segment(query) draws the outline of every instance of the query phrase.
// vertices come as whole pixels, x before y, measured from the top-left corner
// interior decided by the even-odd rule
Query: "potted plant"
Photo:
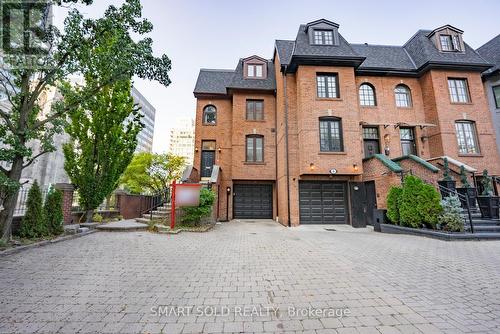
[[[483,191],[480,196],[477,196],[477,198],[481,212],[482,218],[495,219],[499,219],[499,209],[500,199],[498,196],[494,196],[493,189],[492,180],[490,176],[489,177],[488,172],[486,169],[483,171],[481,183],[483,187]]]
[[[460,168],[460,179],[462,187],[456,189],[461,196],[460,197],[461,204],[463,208],[467,208],[467,201],[470,208],[476,208],[476,196],[477,198],[476,190],[468,181],[467,175],[463,164]]]
[[[451,177],[450,172],[448,160],[446,157],[443,160],[444,164],[443,171],[443,179],[437,182],[441,186],[440,191],[443,198],[455,193],[456,189],[456,181]]]

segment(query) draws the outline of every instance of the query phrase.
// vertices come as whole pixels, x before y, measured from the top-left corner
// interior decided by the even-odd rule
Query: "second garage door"
[[[347,224],[347,217],[348,213],[347,206],[347,184],[342,182],[300,182],[299,187],[300,215],[300,224]]]
[[[234,195],[233,199],[234,213],[234,218],[245,219],[273,219],[273,208],[272,203],[273,199],[272,190],[272,184],[234,184]]]

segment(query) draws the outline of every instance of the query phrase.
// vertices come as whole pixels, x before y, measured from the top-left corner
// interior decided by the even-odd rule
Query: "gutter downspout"
[[[289,164],[288,133],[289,129],[288,128],[288,109],[287,86],[287,78],[286,76],[287,66],[286,64],[283,72],[284,84],[285,113],[285,143],[286,165],[286,174],[287,196],[287,205],[288,223],[288,227],[291,227],[291,218],[290,197],[290,193],[289,170]]]
[[[275,139],[275,183],[276,205],[276,218],[280,219],[279,218],[279,201],[278,180],[278,138],[277,140],[278,132],[278,119],[277,121],[278,115],[278,91],[276,88],[275,93],[275,133],[274,131]]]

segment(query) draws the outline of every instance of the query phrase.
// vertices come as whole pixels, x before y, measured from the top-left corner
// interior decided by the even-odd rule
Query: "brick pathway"
[[[317,227],[303,227],[289,230],[272,222],[232,223],[217,226],[212,232],[200,234],[158,235],[145,232],[116,233],[100,232],[81,238],[0,258],[0,333],[135,333],[296,332],[327,333],[421,333],[500,332],[500,242],[447,242],[410,236],[388,235],[342,227],[335,231],[327,231]],[[324,313],[316,316],[307,313],[309,309]],[[212,315],[215,305],[220,312],[218,316]],[[174,305],[184,307],[177,309],[162,307]],[[170,312],[158,316],[158,310]]]

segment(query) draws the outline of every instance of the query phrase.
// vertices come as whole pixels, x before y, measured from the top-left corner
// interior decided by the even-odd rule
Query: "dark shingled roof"
[[[351,44],[351,45],[355,52],[362,56],[366,57],[365,61],[360,65],[359,69],[375,68],[380,69],[388,69],[405,71],[416,70],[415,65],[410,57],[404,48],[400,46],[368,45],[370,44]]]
[[[293,52],[295,44],[295,41],[285,40],[275,40],[275,45],[281,65],[286,65],[290,64],[291,59]]]
[[[345,39],[344,39],[339,32],[339,45],[335,46],[321,45],[311,45],[309,42],[309,38],[305,31],[307,25],[301,25],[298,31],[296,39],[295,47],[293,55],[296,56],[308,56],[349,57],[360,57],[353,49]]]
[[[500,70],[500,34],[499,34],[481,47],[477,49],[477,52],[485,59],[494,65],[494,67],[484,72],[485,75],[490,74]]]
[[[276,89],[275,76],[275,72],[273,66],[272,60],[267,60],[267,77],[264,79],[248,79],[244,77],[243,70],[243,59],[240,59],[237,66],[231,81],[227,86],[227,88],[238,89],[245,89],[268,90],[272,90]]]
[[[226,88],[230,83],[232,79],[234,74],[234,70],[223,70],[205,69],[201,69],[195,86],[194,93],[219,94],[226,94]]]
[[[429,62],[452,64],[470,64],[487,66],[490,64],[482,58],[477,52],[465,43],[465,52],[440,52],[428,37],[428,35],[433,31],[429,30],[420,30],[403,46],[414,62],[417,68],[419,68]]]

